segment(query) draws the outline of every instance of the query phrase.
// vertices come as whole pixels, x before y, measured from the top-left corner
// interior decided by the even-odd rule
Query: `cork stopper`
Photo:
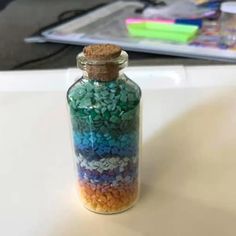
[[[119,56],[120,56],[122,49],[118,46],[110,44],[99,44],[95,45],[90,45],[84,48],[83,51],[85,55],[86,58],[90,60],[110,60],[118,57]]]
[[[83,51],[85,57],[88,61],[88,63],[86,67],[86,70],[88,74],[89,79],[92,79],[100,81],[110,81],[115,79],[118,78],[119,72],[119,65],[114,59],[118,58],[121,54],[122,49],[118,46],[109,44],[99,44],[95,45],[90,45],[84,48]]]

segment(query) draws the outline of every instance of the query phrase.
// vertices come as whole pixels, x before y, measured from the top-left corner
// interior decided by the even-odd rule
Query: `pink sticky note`
[[[154,19],[150,19],[136,18],[130,18],[126,19],[126,24],[139,23],[152,22],[163,23],[168,24],[172,24],[176,22],[173,20],[157,19],[159,18]]]

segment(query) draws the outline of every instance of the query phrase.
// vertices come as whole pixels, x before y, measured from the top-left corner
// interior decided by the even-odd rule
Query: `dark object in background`
[[[7,7],[7,5],[13,1],[15,0],[0,0],[0,11]]]
[[[146,8],[150,6],[161,7],[166,6],[166,3],[164,1],[154,0],[142,0],[140,1],[144,3],[144,7],[136,9],[135,12],[135,13],[142,14],[142,13]]]

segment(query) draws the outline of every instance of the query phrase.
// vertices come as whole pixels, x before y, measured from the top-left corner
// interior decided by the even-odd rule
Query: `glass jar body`
[[[236,14],[226,12],[222,12],[220,19],[220,33],[221,39],[220,41],[222,45],[225,45],[230,47],[236,45]]]
[[[140,114],[140,104],[141,92],[139,87],[122,73],[116,80],[102,82],[90,79],[84,76],[75,83],[68,91],[67,97],[70,110],[73,133],[74,148],[76,156],[76,161],[78,176],[78,187],[81,200],[86,208],[97,213],[109,214],[121,212],[133,206],[138,197],[139,189],[139,178],[138,178],[140,130],[139,126]]]

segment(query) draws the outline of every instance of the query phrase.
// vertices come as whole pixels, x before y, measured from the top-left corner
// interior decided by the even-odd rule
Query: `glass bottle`
[[[236,2],[231,1],[229,2],[225,2],[221,4],[221,8],[220,27],[220,34],[221,38],[220,43],[229,47],[235,46],[236,44]]]
[[[140,137],[139,130],[141,89],[124,74],[122,69],[127,66],[128,56],[126,52],[121,50],[118,46],[106,44],[107,45],[93,45],[85,47],[82,53],[78,54],[77,61],[78,67],[83,70],[83,76],[70,87],[67,94],[67,98],[70,110],[73,133],[74,148],[76,156],[76,160],[78,176],[78,187],[81,201],[86,208],[97,213],[109,214],[121,212],[133,206],[138,197],[139,191],[138,164],[139,166],[139,141]]]

